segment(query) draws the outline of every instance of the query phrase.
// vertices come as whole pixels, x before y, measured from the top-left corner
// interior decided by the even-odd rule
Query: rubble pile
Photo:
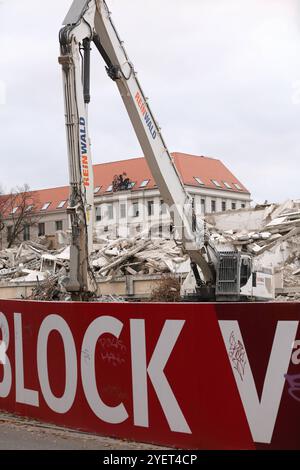
[[[23,282],[44,281],[52,273],[54,273],[61,268],[68,268],[68,262],[65,256],[66,247],[56,251],[51,251],[43,244],[30,241],[26,242],[23,242],[20,246],[0,251],[0,282]]]
[[[281,205],[265,205],[250,209],[244,209],[223,213],[209,214],[206,218],[206,224],[216,248],[221,251],[236,249],[251,254],[254,259],[256,268],[270,267],[275,274],[277,290],[279,294],[285,294],[289,299],[298,300],[300,296],[300,202],[288,201]],[[156,237],[148,239],[149,232],[141,233],[131,238],[112,238],[108,237],[98,238],[93,251],[90,262],[95,280],[109,280],[119,277],[127,276],[185,274],[190,271],[190,260],[188,255],[183,255],[181,248],[174,240]],[[24,282],[36,283],[31,298],[37,300],[70,300],[70,296],[65,287],[68,277],[70,254],[69,237],[67,235],[61,238],[61,248],[52,251],[46,238],[41,237],[36,242],[30,241],[23,242],[20,246],[0,251],[0,284]],[[106,302],[113,300],[108,296],[94,300]],[[122,300],[114,297],[114,301]]]
[[[65,268],[61,268],[57,273],[51,275],[45,280],[41,282],[38,281],[36,285],[32,291],[31,295],[27,297],[27,300],[44,301],[72,301],[71,295],[66,289],[66,285],[68,278]],[[123,302],[126,300],[124,298],[116,295],[104,295],[98,296],[96,292],[87,292],[82,300],[87,301],[91,301],[107,303],[114,302]]]
[[[100,239],[94,246],[94,250],[91,256],[91,263],[95,280],[109,280],[118,276],[151,274],[187,273],[191,267],[188,255],[183,256],[180,248],[173,240],[155,239],[149,239],[141,233],[137,237],[112,239],[106,238]],[[68,278],[70,251],[70,246],[65,246],[58,250],[51,250],[40,242],[23,242],[20,246],[0,251],[0,284],[13,283],[36,283],[29,300],[53,300],[68,301],[72,299],[66,289]],[[105,302],[117,301],[124,301],[116,296],[104,296],[98,297],[96,293],[90,300]]]
[[[36,287],[33,289],[32,293],[28,298],[28,300],[51,301],[49,300],[58,301],[70,301],[71,297],[69,293],[67,293],[62,281],[66,274],[64,268],[56,274],[49,275],[43,282],[37,281]]]
[[[300,286],[300,271],[299,262],[298,264],[294,263],[289,264],[291,265],[284,266],[283,271],[284,286],[291,287]]]
[[[133,238],[120,238],[113,240],[103,239],[103,243],[98,245],[92,256],[92,264],[96,277],[114,277],[128,275],[139,275],[148,274],[148,275],[168,273],[187,273],[190,269],[190,263],[188,255],[183,255],[180,247],[176,245],[175,241],[162,239],[146,239],[142,234]]]
[[[299,288],[300,293],[300,206],[299,202],[288,201],[281,205],[269,205],[264,208],[264,213],[262,217],[259,229],[248,231],[244,229],[240,229],[240,226],[244,227],[243,222],[243,215],[248,219],[250,210],[239,211],[238,225],[230,230],[222,230],[218,221],[218,216],[213,217],[208,217],[208,227],[212,234],[212,238],[216,246],[220,251],[232,247],[252,255],[258,267],[265,267],[272,268],[274,272],[282,279],[282,288],[289,287]],[[294,295],[289,294],[290,298],[297,299],[300,297],[295,288]]]
[[[157,239],[147,239],[141,235],[131,238],[124,238],[112,239],[104,238],[94,246],[94,250],[91,256],[91,262],[95,275],[100,278],[132,275],[167,273],[187,273],[191,267],[188,255],[182,255],[181,249],[173,240]],[[20,246],[0,251],[0,281],[22,282],[41,281],[46,279],[52,274],[69,267],[70,250],[68,246],[56,251],[48,249],[39,243],[31,242],[24,242]]]

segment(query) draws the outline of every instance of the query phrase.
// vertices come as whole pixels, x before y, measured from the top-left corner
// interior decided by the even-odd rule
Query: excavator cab
[[[248,255],[244,255],[236,251],[219,252],[219,260],[217,265],[216,282],[216,299],[219,300],[234,301],[239,300],[241,293],[241,288],[247,284],[252,273],[252,258]]]

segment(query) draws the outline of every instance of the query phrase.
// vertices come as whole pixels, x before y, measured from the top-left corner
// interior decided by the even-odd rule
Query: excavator
[[[70,185],[70,196],[68,210],[70,216],[72,232],[70,254],[70,270],[67,288],[73,299],[84,299],[92,289],[93,277],[89,262],[93,242],[94,196],[93,173],[88,125],[88,105],[90,101],[90,79],[91,45],[95,46],[104,61],[108,77],[116,84],[149,167],[159,189],[162,198],[169,208],[173,226],[175,240],[179,242],[184,252],[189,255],[191,263],[191,271],[184,282],[182,290],[185,300],[198,301],[234,301],[269,300],[273,298],[272,279],[272,271],[266,268],[256,269],[252,257],[237,250],[218,251],[212,241],[204,220],[200,217],[196,217],[191,199],[174,164],[159,127],[138,79],[133,65],[129,58],[114,24],[108,6],[104,0],[74,0],[59,32],[60,52],[59,62],[62,67]]]

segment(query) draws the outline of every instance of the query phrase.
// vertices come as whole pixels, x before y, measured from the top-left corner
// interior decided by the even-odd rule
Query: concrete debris
[[[47,274],[46,272],[36,271],[26,269],[22,269],[22,274],[24,274],[24,276],[21,276],[13,279],[9,282],[28,282],[43,281],[47,278]]]
[[[42,282],[37,282],[37,283],[31,294],[27,299],[29,300],[42,301],[71,301],[72,299],[70,293],[67,292],[66,288],[66,284],[68,280],[67,272],[65,268],[61,268],[56,274],[52,274],[46,279]],[[89,293],[84,300],[88,301],[101,302],[105,303],[114,302],[125,302],[124,298],[115,295],[97,296],[97,294]]]
[[[275,300],[300,300],[300,202],[290,200],[280,205],[274,204],[224,213],[211,214],[206,217],[216,247],[221,250],[227,249],[230,245],[242,252],[250,253],[253,257],[257,266],[272,268],[277,280],[277,289],[278,295]]]
[[[91,256],[91,264],[93,269],[95,280],[109,280],[119,277],[171,273],[184,275],[190,271],[190,261],[188,255],[183,255],[180,247],[172,240],[156,239],[150,240],[141,232],[137,237],[112,239],[104,238],[94,245],[94,250]],[[16,283],[37,283],[29,299],[38,300],[58,300],[67,301],[72,299],[65,288],[68,278],[70,255],[70,246],[64,246],[57,250],[50,250],[43,244],[32,242],[24,242],[20,246],[0,251],[0,285],[10,282]],[[110,302],[112,297],[92,295],[89,300],[100,302]],[[121,301],[121,299],[114,297],[114,301]]]
[[[115,295],[109,294],[111,295],[103,295],[99,297],[96,298],[96,301],[99,302],[105,303],[118,302],[125,302],[125,299],[122,297]],[[94,300],[95,302],[95,299]]]
[[[244,209],[222,213],[209,214],[206,218],[207,228],[211,234],[211,239],[219,251],[236,249],[252,255],[258,268],[267,267],[273,270],[279,300],[283,296],[287,300],[299,300],[300,288],[300,201],[287,201],[281,205],[267,204],[250,209]],[[108,281],[119,277],[172,274],[185,276],[190,270],[190,258],[183,254],[181,247],[173,239],[155,238],[149,239],[146,232],[142,232],[134,237],[112,239],[103,237],[98,239],[90,259],[96,281]],[[38,300],[70,300],[70,296],[65,287],[68,279],[70,252],[69,240],[61,233],[59,249],[52,250],[46,238],[41,237],[38,242],[26,241],[19,246],[0,251],[0,283],[16,282],[37,283],[31,298]],[[106,297],[92,296],[91,300],[100,301],[111,301]]]
[[[98,244],[97,249],[92,255],[92,263],[96,277],[103,277],[110,276],[115,277],[127,275],[134,275],[164,273],[187,273],[190,269],[190,264],[189,257],[182,254],[181,248],[172,240],[158,239],[145,239],[141,233],[139,236],[127,239],[121,238],[114,240],[104,239],[102,245]]]
[[[28,298],[28,300],[51,301],[71,301],[71,296],[67,292],[64,286],[63,281],[66,276],[66,271],[62,269],[61,271],[56,274],[49,275],[47,279],[44,280],[44,282],[37,282],[36,286],[33,290],[31,295]]]
[[[15,247],[0,251],[0,286],[2,282],[28,282],[43,281],[49,276],[56,273],[63,267],[68,268],[68,259],[66,246],[57,251],[50,251],[44,244],[28,241],[22,243],[19,247]]]
[[[300,303],[300,294],[298,293],[293,294],[277,295],[275,301],[278,302],[292,302],[299,301]]]

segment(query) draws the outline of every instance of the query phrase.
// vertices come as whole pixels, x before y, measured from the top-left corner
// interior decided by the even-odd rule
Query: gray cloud
[[[175,0],[122,0],[108,0],[113,18],[135,67],[171,151],[181,151],[221,158],[250,190],[256,201],[299,198],[299,139],[300,95],[297,89],[300,79],[300,15],[299,0],[188,0],[184,2]],[[68,180],[61,73],[57,62],[59,29],[70,4],[71,0],[53,0],[45,5],[37,0],[4,0],[0,5],[0,95],[4,83],[6,90],[5,103],[0,106],[0,118],[3,166],[0,176],[0,181],[6,188],[27,182],[34,188],[65,185]],[[95,50],[93,55],[92,102],[90,109],[90,133],[93,145],[93,161],[97,163],[128,158],[141,155],[140,148],[114,83],[107,78],[102,61]]]

